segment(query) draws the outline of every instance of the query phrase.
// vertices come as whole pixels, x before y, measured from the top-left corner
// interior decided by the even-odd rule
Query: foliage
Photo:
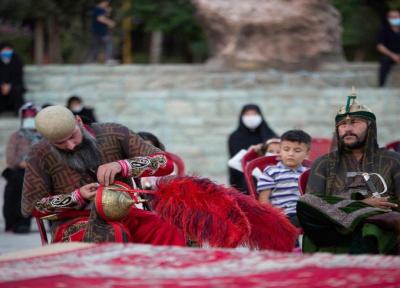
[[[154,31],[162,31],[165,35],[170,35],[179,42],[187,42],[187,48],[193,56],[194,59],[203,59],[207,56],[208,50],[204,34],[197,22],[195,16],[195,9],[189,0],[165,0],[161,1],[157,0],[132,0],[131,10],[127,12],[134,16],[135,22],[143,23],[145,31],[149,32]]]
[[[65,63],[73,63],[81,60],[88,44],[91,11],[96,4],[98,0],[76,0],[72,1],[58,0],[0,0],[0,22],[9,21],[16,23],[23,23],[32,28],[36,19],[43,19],[45,23],[45,32],[46,48],[49,44],[50,36],[49,25],[53,25],[54,19],[59,29],[61,43],[61,54]],[[195,11],[189,0],[113,0],[111,3],[113,7],[112,18],[118,22],[113,32],[114,38],[119,40],[123,34],[121,24],[122,19],[126,16],[131,16],[144,27],[144,31],[148,34],[152,31],[159,30],[163,31],[165,36],[176,39],[179,43],[183,43],[186,48],[192,55],[192,59],[206,58],[207,52],[207,47],[204,36],[194,17]],[[1,38],[9,40],[18,49],[25,59],[31,58],[28,62],[32,62],[33,48],[33,39],[29,40],[26,36],[18,36],[10,35]],[[121,8],[124,1],[131,1],[131,11],[123,11]],[[31,51],[27,51],[25,43],[29,43]],[[176,57],[181,55],[170,55],[171,59]],[[144,51],[138,51],[139,55]],[[33,33],[29,36],[33,38]]]
[[[376,49],[376,37],[385,17],[385,13],[388,7],[396,7],[396,5],[400,4],[400,0],[381,1],[369,0],[331,0],[331,2],[341,14],[342,20],[343,33],[342,37],[344,49],[349,60],[352,60],[354,54],[362,54],[365,60],[376,60],[378,56]]]

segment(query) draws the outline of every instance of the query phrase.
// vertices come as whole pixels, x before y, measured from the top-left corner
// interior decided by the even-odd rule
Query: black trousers
[[[24,102],[23,89],[17,88],[19,87],[13,87],[8,95],[3,95],[0,90],[0,113],[6,111],[13,111],[17,116],[18,114],[19,109],[23,104]]]
[[[5,219],[5,231],[16,231],[20,226],[30,227],[31,218],[26,218],[22,216],[21,209],[21,203],[23,182],[25,170],[23,169],[11,169],[7,168],[3,173],[3,177],[7,179],[7,183],[5,187],[4,198],[3,215]]]
[[[388,75],[390,71],[396,63],[389,57],[387,56],[383,56],[380,61],[379,76],[379,80],[378,78],[379,83],[379,87],[383,87],[385,85],[387,78]]]

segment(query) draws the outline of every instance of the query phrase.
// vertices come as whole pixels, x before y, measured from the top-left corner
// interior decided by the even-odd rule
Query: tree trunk
[[[41,19],[36,19],[34,25],[34,62],[39,65],[43,64],[44,54],[44,27],[43,20]]]
[[[360,62],[364,61],[366,55],[365,50],[364,50],[361,48],[357,48],[354,55],[354,59],[352,59],[356,62]]]
[[[163,34],[163,32],[161,31],[152,31],[151,35],[150,52],[150,63],[155,64],[157,64],[161,62],[162,54]]]
[[[61,50],[60,31],[60,27],[59,23],[55,17],[54,16],[50,16],[47,21],[49,37],[49,46],[48,44],[49,59],[50,63],[61,63],[62,61]]]
[[[125,16],[122,22],[123,32],[122,53],[122,61],[125,65],[126,64],[132,63],[132,48],[131,41],[132,21],[132,17],[126,16]],[[123,4],[122,8],[125,12],[130,10],[131,0],[125,0]]]

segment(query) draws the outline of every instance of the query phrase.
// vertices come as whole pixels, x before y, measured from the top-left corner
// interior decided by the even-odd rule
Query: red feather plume
[[[282,251],[292,251],[297,233],[295,228],[279,210],[269,205],[263,205],[253,198],[242,194],[234,188],[228,188],[222,185],[218,185],[206,178],[188,177],[176,177],[160,180],[153,202],[153,208],[159,216],[183,230],[187,237],[196,241],[200,244],[207,243],[213,247],[226,247],[231,248],[243,245],[255,249],[268,249]]]
[[[226,192],[224,187],[214,184],[210,180],[191,177],[177,177],[164,180],[158,183],[158,187],[153,205],[154,211],[164,219],[183,230],[187,237],[202,244],[206,242],[213,247],[236,247],[250,232],[250,225],[246,217],[237,204],[234,198]]]
[[[245,241],[248,246],[255,249],[264,250],[264,249],[289,252],[293,250],[298,233],[296,227],[292,225],[284,213],[277,208],[269,204],[262,204],[253,198],[238,191],[231,191],[236,199],[239,206],[245,214],[251,226],[251,233]]]

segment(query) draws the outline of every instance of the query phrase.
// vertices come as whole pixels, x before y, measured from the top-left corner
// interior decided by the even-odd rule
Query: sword
[[[381,195],[387,192],[387,186],[386,182],[383,177],[379,174],[377,173],[357,172],[347,172],[346,175],[347,177],[352,178],[356,176],[362,176],[362,177],[370,191],[372,192],[372,197],[377,198],[381,198]],[[370,177],[374,175],[377,176],[379,180],[380,180],[384,187],[383,191],[379,192],[373,183]]]

